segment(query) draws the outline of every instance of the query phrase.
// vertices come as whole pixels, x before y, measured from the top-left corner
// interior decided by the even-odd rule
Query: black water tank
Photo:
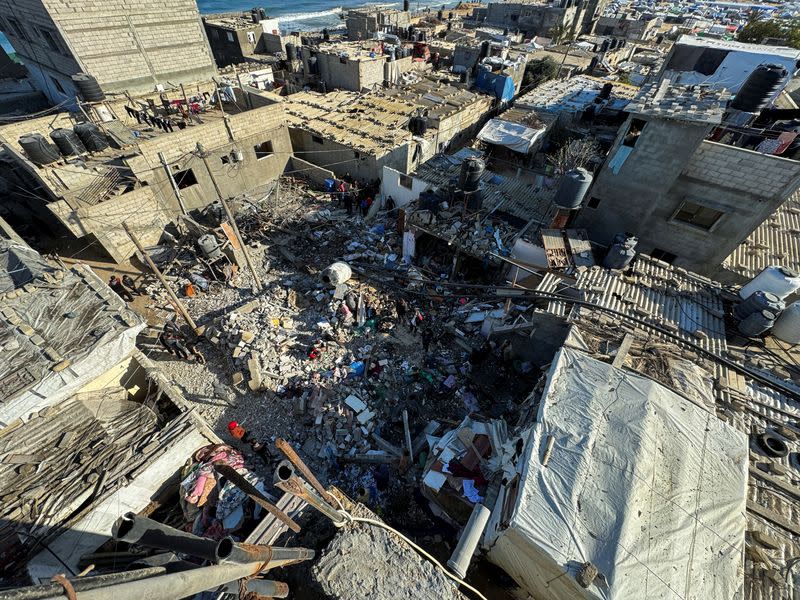
[[[268,17],[266,9],[262,7],[259,7],[258,12],[261,20],[265,20],[269,18]]]
[[[97,81],[93,76],[83,73],[78,73],[71,77],[80,94],[86,102],[96,102],[104,100],[105,96]]]
[[[440,11],[437,11],[437,19],[441,21],[443,20],[444,16],[444,14],[442,10],[438,10]]]
[[[404,0],[403,3],[403,11],[404,11],[408,12],[410,8],[410,0]]]
[[[93,152],[99,152],[109,147],[109,144],[105,136],[99,128],[94,123],[88,122],[83,122],[75,125],[73,129],[80,139],[88,151]]]
[[[424,135],[427,130],[427,122],[425,118],[419,116],[415,116],[410,118],[409,124],[409,128],[412,133],[417,136]]]
[[[63,156],[68,157],[83,154],[88,151],[76,133],[72,129],[59,128],[54,130],[49,135],[58,148]]]
[[[504,27],[502,36],[508,36],[509,34],[509,28],[505,28]]]
[[[489,41],[484,40],[481,43],[480,51],[479,60],[485,58],[489,55],[489,51],[490,45]]]
[[[323,41],[325,42],[329,42],[330,40],[330,34],[328,29],[324,28],[322,31]]]
[[[459,180],[461,189],[467,192],[473,192],[478,189],[480,179],[484,172],[485,168],[485,164],[481,159],[473,157],[468,157],[462,162]]]
[[[19,138],[19,143],[22,148],[29,159],[36,164],[41,165],[49,164],[56,161],[61,157],[57,147],[51,144],[40,133],[30,133]]]
[[[606,99],[610,98],[610,95],[613,88],[613,84],[609,83],[605,83],[602,88],[598,96],[601,99]]]
[[[758,113],[765,107],[783,85],[788,75],[787,69],[778,64],[762,64],[752,71],[730,104],[731,108],[745,112]]]
[[[467,69],[459,74],[459,82],[461,83],[468,84],[469,82],[469,75]]]
[[[296,46],[292,43],[286,43],[286,52],[288,61],[293,61],[297,59],[297,53]]]
[[[251,19],[253,23],[258,23],[260,18],[259,12],[257,8],[252,8],[251,11]]]
[[[448,12],[448,19],[451,20],[453,19],[454,15],[454,13],[452,12]]]

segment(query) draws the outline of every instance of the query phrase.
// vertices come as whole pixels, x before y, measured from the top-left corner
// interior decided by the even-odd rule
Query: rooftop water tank
[[[785,342],[793,345],[800,344],[800,301],[796,301],[788,306],[780,315],[773,327],[771,332],[774,337]]]
[[[563,175],[554,199],[554,204],[560,208],[568,210],[574,210],[580,207],[584,197],[592,182],[593,177],[586,169],[578,168],[569,171]]]
[[[41,165],[51,164],[60,158],[60,154],[56,146],[50,144],[40,133],[30,133],[19,138],[19,143],[22,148],[29,159],[36,164]]]
[[[293,61],[297,59],[297,53],[296,46],[292,43],[286,43],[286,52],[288,61]]]
[[[485,170],[485,164],[481,159],[474,157],[469,157],[464,159],[461,165],[461,169],[459,179],[459,184],[462,190],[466,192],[471,192],[477,190],[479,186],[479,181]]]
[[[604,83],[600,92],[598,95],[598,98],[603,99],[609,99],[611,92],[613,88],[613,84],[609,83]]]
[[[745,112],[754,113],[760,112],[778,92],[783,86],[789,72],[782,65],[772,64],[760,64],[750,74],[736,94],[730,105],[731,108]]]
[[[98,102],[104,100],[105,96],[96,79],[91,75],[83,73],[77,73],[71,77],[80,94],[86,102]]]
[[[87,150],[91,152],[98,152],[104,150],[110,146],[105,136],[98,126],[90,122],[83,122],[75,125],[73,129]]]
[[[410,0],[404,0],[403,3],[403,11],[408,12],[410,8]]]
[[[800,289],[800,274],[789,268],[777,266],[768,266],[752,280],[741,288],[739,292],[740,297],[746,298],[754,292],[758,290],[774,294],[780,299],[784,299],[791,294]]]
[[[631,262],[636,254],[635,247],[638,242],[638,238],[624,234],[616,234],[611,246],[603,262],[603,267],[609,269],[625,269]]]
[[[779,297],[774,294],[757,290],[736,306],[733,311],[734,316],[739,320],[743,320],[753,313],[765,310],[778,314],[784,309],[784,303]]]
[[[768,310],[764,310],[753,313],[743,320],[739,322],[738,327],[741,334],[749,338],[754,338],[768,331],[775,324],[776,315]]]
[[[72,129],[59,128],[54,130],[49,135],[58,148],[64,157],[74,156],[86,153],[88,151],[77,134]]]

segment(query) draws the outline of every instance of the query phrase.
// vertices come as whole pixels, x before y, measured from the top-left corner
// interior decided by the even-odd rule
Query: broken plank
[[[784,481],[774,476],[764,472],[759,469],[750,466],[749,471],[751,477],[754,476],[772,485],[786,493],[796,498],[800,499],[800,488]]]
[[[2,462],[6,464],[36,464],[42,462],[44,456],[40,454],[10,454],[3,458]]]
[[[800,536],[800,526],[790,521],[781,515],[767,508],[762,506],[751,500],[747,500],[747,510],[752,513],[789,532],[796,536]]]
[[[626,333],[621,343],[613,360],[612,365],[614,367],[621,368],[634,340],[634,336],[628,333]]]

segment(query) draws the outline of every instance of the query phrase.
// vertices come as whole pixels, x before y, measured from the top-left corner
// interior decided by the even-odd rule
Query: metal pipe
[[[167,573],[167,569],[163,566],[159,566],[88,577],[73,578],[69,580],[76,592],[85,591],[105,587],[112,584],[133,581]],[[63,592],[63,587],[57,583],[46,583],[44,584],[0,591],[0,600],[40,600]]]
[[[144,546],[158,548],[186,554],[214,562],[218,562],[218,547],[221,542],[197,536],[171,527],[150,519],[128,512],[117,520],[112,529],[112,535],[115,539]]]
[[[282,438],[278,438],[275,443],[277,447],[287,458],[311,485],[324,500],[335,507],[335,501],[300,458],[290,444]]]
[[[447,564],[450,569],[463,580],[466,576],[466,573],[476,549],[486,527],[491,511],[480,503],[476,503],[469,519]]]
[[[283,582],[261,579],[248,579],[245,584],[248,592],[251,592],[263,597],[270,598],[287,598],[289,595],[289,588],[287,584]],[[239,581],[227,583],[223,587],[216,591],[239,595]]]
[[[218,562],[244,564],[257,561],[270,564],[273,568],[312,559],[315,551],[304,548],[286,548],[247,544],[234,542],[232,538],[228,537],[220,541],[217,552]]]
[[[204,591],[214,589],[226,583],[255,575],[270,567],[261,562],[243,564],[230,563],[232,564],[215,565],[134,581],[115,584],[98,589],[76,592],[77,600],[142,600],[171,600],[188,597]],[[64,600],[66,593],[62,592],[42,599],[43,600]]]
[[[275,485],[280,489],[285,492],[298,497],[324,514],[335,523],[341,523],[344,517],[339,511],[333,508],[315,493],[297,476],[292,476],[285,480],[278,479]]]

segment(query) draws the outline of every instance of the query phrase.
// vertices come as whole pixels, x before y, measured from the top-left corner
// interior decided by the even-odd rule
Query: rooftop
[[[0,422],[9,423],[17,418],[24,418],[42,406],[43,399],[54,396],[65,398],[89,377],[98,375],[111,361],[118,362],[127,350],[132,350],[136,333],[144,326],[140,318],[87,267],[78,264],[68,271],[49,265],[35,252],[21,250],[16,244],[0,241],[0,258],[17,271],[13,291],[6,285],[0,313],[0,388]]]
[[[657,117],[712,124],[717,124],[721,122],[730,93],[724,88],[720,89],[714,89],[698,85],[672,85],[668,79],[656,82],[645,85],[635,99],[629,103],[626,110],[631,113]]]
[[[388,57],[380,50],[380,46],[377,42],[363,41],[336,41],[318,44],[318,49],[320,53],[329,54],[333,54],[351,61],[385,61]]]
[[[678,39],[677,44],[732,51],[773,55],[778,56],[795,59],[800,59],[800,49],[788,47],[753,44],[712,38],[687,35],[683,35]]]
[[[765,221],[722,262],[725,269],[745,278],[752,278],[769,265],[779,265],[800,271],[800,192],[796,192]]]
[[[539,86],[515,100],[515,106],[529,108],[542,112],[550,112],[559,113],[564,111],[571,112],[581,111],[593,104],[605,84],[613,84],[609,102],[604,105],[613,110],[622,110],[637,94],[638,88],[625,84],[610,82],[599,78],[582,75],[578,75],[567,79],[554,79]]]
[[[204,15],[202,18],[204,23],[224,29],[234,30],[238,30],[256,28],[261,28],[260,23],[254,23],[249,13],[223,13],[217,14]]]

